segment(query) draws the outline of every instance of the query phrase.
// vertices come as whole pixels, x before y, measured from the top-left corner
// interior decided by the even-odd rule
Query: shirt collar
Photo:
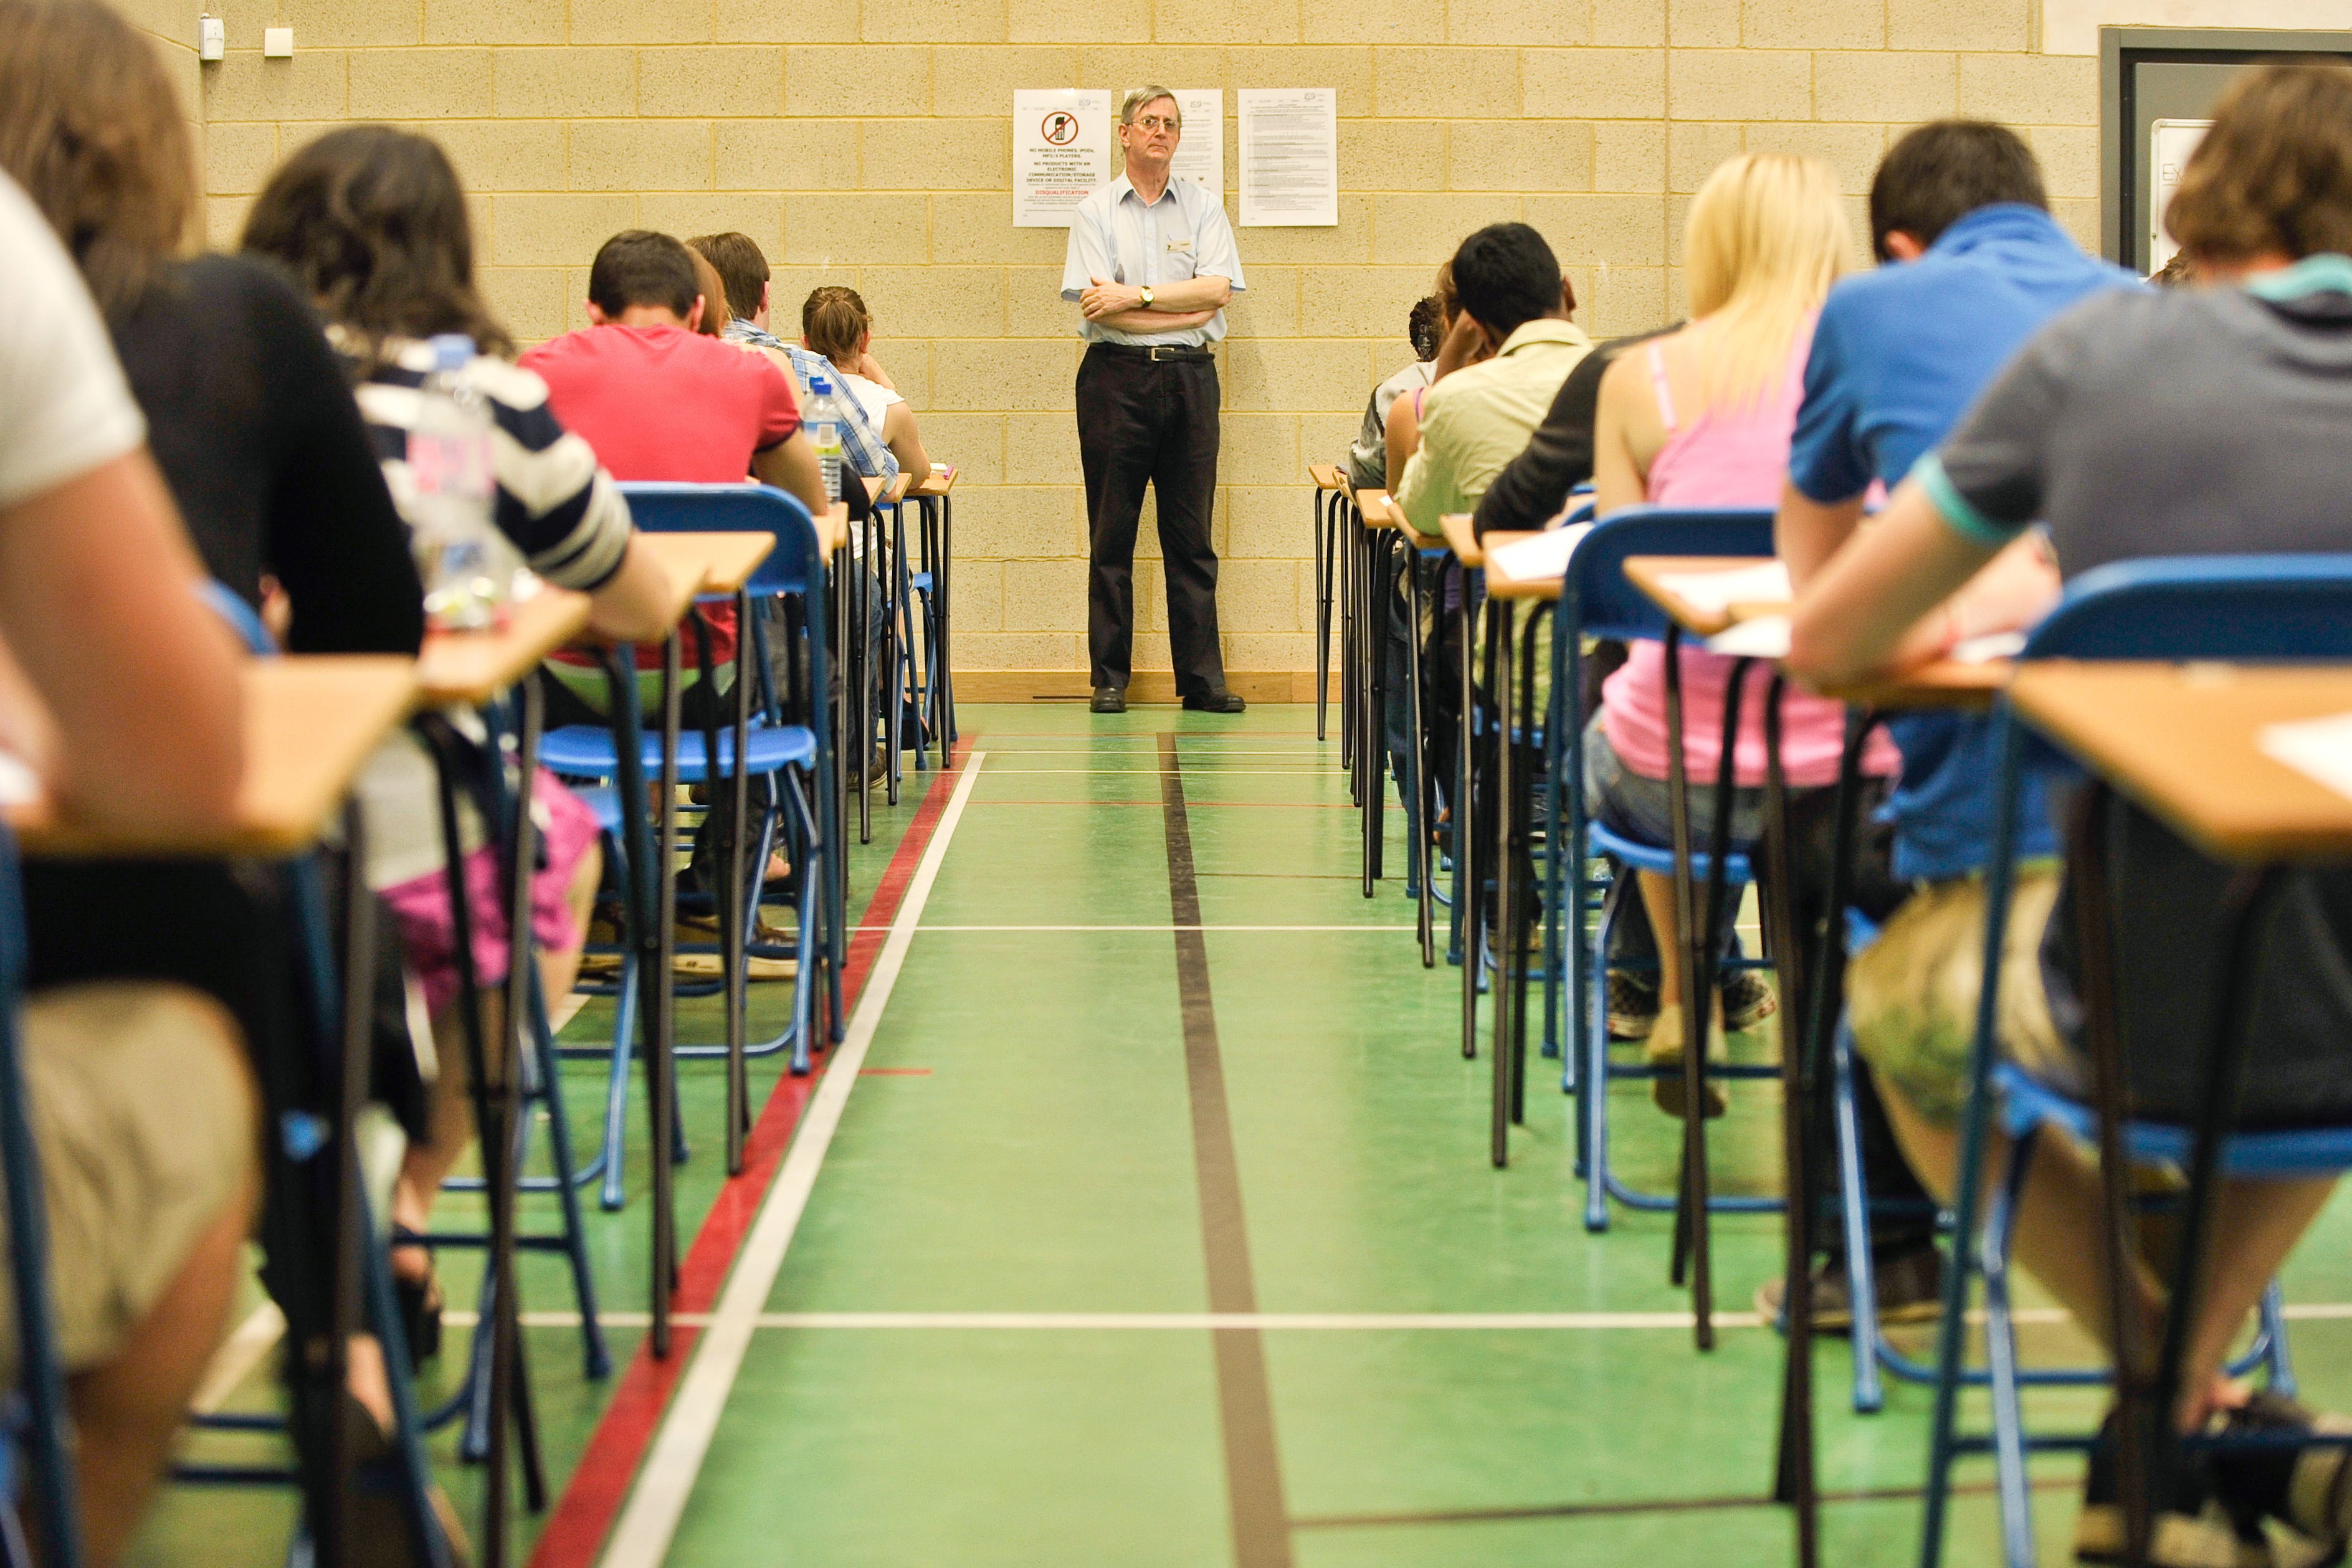
[[[1997,203],[1975,209],[1948,225],[1928,250],[1927,255],[1945,256],[1965,253],[1981,245],[2006,239],[2053,240],[2073,245],[2072,239],[2047,211],[2024,203]]]
[[[2242,285],[2248,293],[2272,303],[2285,303],[2326,291],[2352,296],[2352,257],[2339,253],[2321,253],[2309,256],[2285,268],[2250,277]]]
[[[738,317],[730,319],[722,329],[722,336],[730,340],[754,343],[761,346],[785,347],[781,340],[749,319]]]
[[[1521,348],[1536,342],[1546,342],[1590,348],[1591,340],[1583,329],[1570,320],[1546,318],[1525,321],[1507,338],[1497,351],[1497,358],[1510,356]]]
[[[1139,204],[1148,207],[1157,205],[1158,202],[1145,204],[1123,171],[1111,183],[1109,188],[1112,194],[1114,206],[1129,195],[1134,196]],[[1162,192],[1161,201],[1175,201],[1179,183],[1172,173]]]

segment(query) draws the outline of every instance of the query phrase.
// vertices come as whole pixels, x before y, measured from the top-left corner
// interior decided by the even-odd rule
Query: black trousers
[[[1092,685],[1125,688],[1132,671],[1134,547],[1147,484],[1156,491],[1158,528],[1166,582],[1172,662],[1179,693],[1186,695],[1220,689],[1224,685],[1215,599],[1218,563],[1210,538],[1220,434],[1220,391],[1214,362],[1207,359],[1152,361],[1113,345],[1097,344],[1083,358],[1076,382],[1076,411],[1090,528],[1089,645]]]

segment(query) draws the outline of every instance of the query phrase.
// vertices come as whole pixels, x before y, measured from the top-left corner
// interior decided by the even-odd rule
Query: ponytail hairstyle
[[[857,291],[845,286],[830,285],[818,287],[805,298],[802,310],[802,330],[804,342],[813,350],[824,355],[845,372],[855,369],[872,328],[872,318]]]

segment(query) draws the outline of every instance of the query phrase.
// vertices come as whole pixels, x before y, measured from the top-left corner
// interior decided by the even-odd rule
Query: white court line
[[[1419,928],[1412,925],[1260,925],[1213,924],[1180,925],[1159,924],[1112,925],[971,925],[944,924],[920,925],[919,932],[983,933],[997,932],[1138,932],[1162,933],[1179,931],[1269,933],[1414,932]],[[890,930],[887,926],[861,925],[851,928],[857,931]]]
[[[939,872],[987,755],[975,749],[969,758],[864,988],[839,1051],[829,1061],[795,1136],[667,1413],[602,1560],[604,1568],[656,1568],[666,1556],[752,1336],[897,981]]]
[[[189,1401],[192,1411],[202,1416],[215,1413],[280,1340],[287,1325],[281,1311],[273,1301],[265,1300],[247,1317],[215,1352],[198,1387]]]
[[[1130,1331],[1200,1331],[1239,1328],[1263,1331],[1359,1332],[1393,1331],[1562,1332],[1687,1331],[1694,1322],[1689,1312],[1509,1313],[1239,1313],[1173,1312],[803,1312],[758,1313],[753,1325],[762,1330]],[[2352,1302],[2288,1303],[2284,1312],[2289,1321],[2352,1321]],[[576,1312],[526,1312],[521,1321],[530,1328],[577,1329],[580,1319]],[[2011,1317],[2019,1326],[2050,1326],[2068,1321],[2063,1308],[2032,1308],[2016,1311]],[[650,1324],[650,1314],[642,1311],[612,1311],[600,1314],[600,1322],[611,1328],[643,1329]],[[1765,1326],[1755,1312],[1718,1312],[1712,1321],[1721,1328],[1754,1329]],[[700,1328],[713,1322],[712,1313],[672,1313],[674,1324]],[[477,1320],[471,1310],[445,1312],[446,1323],[470,1328]],[[1969,1312],[1971,1322],[1983,1322],[1981,1309]]]

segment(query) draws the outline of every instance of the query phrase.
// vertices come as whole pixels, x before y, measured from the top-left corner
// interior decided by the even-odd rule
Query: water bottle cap
[[[812,396],[830,395],[833,390],[830,382],[823,374],[812,373],[809,379],[810,389]]]
[[[446,333],[433,336],[428,341],[434,353],[436,371],[451,372],[463,369],[476,355],[476,347],[471,338],[465,333]]]

